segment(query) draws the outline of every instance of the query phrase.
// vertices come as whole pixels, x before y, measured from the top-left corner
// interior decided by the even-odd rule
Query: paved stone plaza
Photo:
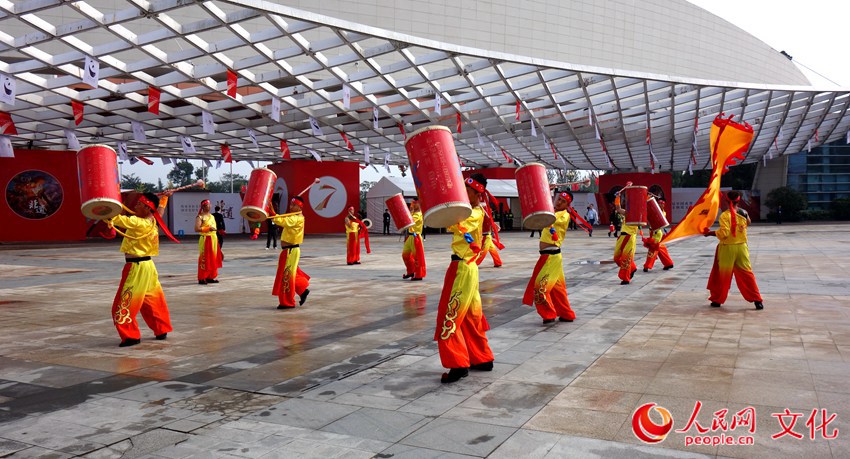
[[[750,230],[750,251],[766,309],[758,312],[733,289],[723,308],[709,308],[705,286],[717,239],[694,238],[672,244],[673,271],[638,272],[631,285],[621,286],[610,260],[614,242],[600,227],[592,239],[577,231],[568,232],[564,255],[568,292],[578,320],[545,326],[532,308],[521,306],[521,297],[537,257],[536,240],[521,232],[505,234],[504,267],[495,270],[489,257],[480,270],[482,295],[496,361],[494,372],[474,372],[456,384],[440,385],[441,365],[432,339],[438,298],[449,256],[447,235],[427,236],[428,276],[424,282],[402,281],[401,242],[397,236],[372,236],[373,253],[359,266],[345,266],[344,237],[308,236],[302,249],[302,268],[312,276],[309,299],[302,308],[280,311],[270,293],[278,252],[265,249],[264,241],[232,237],[225,242],[220,285],[196,284],[197,239],[176,246],[163,238],[157,264],[175,328],[166,341],[157,341],[144,325],[141,345],[122,349],[108,313],[124,261],[116,240],[62,245],[1,245],[0,255],[0,457],[260,457],[371,458],[488,457],[849,457],[850,449],[850,289],[846,281],[850,267],[850,225],[785,225],[757,225]],[[754,408],[757,428],[752,446],[685,446],[685,435],[700,435],[695,425],[683,434],[697,401],[702,403],[696,422],[710,430],[717,410],[728,409],[727,421],[746,407]],[[633,435],[632,412],[651,401],[671,412],[675,431],[659,444],[644,444]],[[802,438],[782,434],[779,413],[802,413],[791,430]],[[746,426],[719,426],[705,435],[749,436]],[[639,246],[637,260],[640,266],[647,250]]]

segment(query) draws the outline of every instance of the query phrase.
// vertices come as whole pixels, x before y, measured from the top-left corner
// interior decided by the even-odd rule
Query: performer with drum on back
[[[613,260],[619,267],[618,276],[621,281],[621,285],[628,285],[637,270],[634,258],[636,247],[636,239],[640,224],[634,220],[645,220],[645,204],[647,191],[646,187],[634,187],[630,181],[626,186],[615,194],[614,205],[614,211],[624,219],[621,229],[621,233],[616,242]],[[629,215],[626,209],[621,206],[621,196],[624,192],[628,193],[626,204],[634,215]],[[640,206],[643,206],[643,213],[640,212]]]
[[[643,267],[643,272],[647,272],[652,269],[657,258],[660,258],[664,271],[673,269],[674,265],[673,261],[668,252],[666,245],[661,243],[664,233],[663,229],[670,225],[666,219],[666,212],[664,209],[666,202],[664,198],[656,195],[650,194],[650,198],[647,202],[648,217],[650,229],[650,238],[643,238],[643,244],[648,250],[646,260]]]

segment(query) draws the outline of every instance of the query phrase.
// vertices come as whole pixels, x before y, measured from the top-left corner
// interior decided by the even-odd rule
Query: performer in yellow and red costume
[[[620,228],[621,233],[616,242],[613,260],[619,267],[618,276],[621,280],[621,285],[625,285],[629,284],[637,269],[634,259],[637,235],[639,228],[634,225],[628,225],[624,222]],[[626,211],[620,205],[620,196],[616,196],[614,202],[615,212],[625,217]]]
[[[664,235],[663,229],[658,229],[651,232],[650,238],[643,238],[643,245],[648,249],[646,261],[643,266],[643,271],[647,272],[652,269],[656,260],[660,258],[664,270],[671,270],[674,266],[674,262],[670,256],[666,245],[660,242]],[[662,213],[666,218],[666,212],[664,209],[666,202],[664,199],[659,197],[657,201],[661,208]]]
[[[301,196],[295,196],[290,200],[289,213],[270,217],[276,225],[282,228],[281,235],[281,248],[272,294],[278,296],[279,300],[278,309],[290,309],[295,307],[295,294],[300,297],[299,305],[303,305],[309,293],[309,276],[298,267],[300,259],[300,246],[304,238],[305,219],[302,213],[304,201]]]
[[[361,264],[360,259],[360,236],[361,226],[358,219],[354,215],[354,208],[349,206],[348,213],[344,220],[347,240],[346,251],[346,261],[348,265]]]
[[[726,194],[729,202],[729,209],[721,213],[719,220],[720,228],[715,231],[704,230],[704,236],[716,236],[719,240],[711,272],[708,281],[707,288],[710,292],[709,298],[712,307],[719,307],[726,301],[733,276],[734,275],[738,288],[745,300],[754,303],[756,309],[763,310],[763,303],[750,262],[747,241],[747,228],[751,221],[745,210],[739,209],[740,195],[737,191],[731,191]]]
[[[573,322],[576,316],[570,306],[566,288],[562,260],[561,249],[570,221],[570,211],[569,207],[573,199],[572,193],[568,191],[558,193],[554,204],[556,220],[550,227],[543,229],[539,243],[539,251],[540,255],[526,289],[523,299],[523,304],[535,306],[544,324],[553,323],[557,317],[561,322]]]
[[[498,233],[499,229],[498,224],[494,220],[491,212],[485,212],[482,231],[483,237],[482,251],[476,259],[476,263],[479,267],[489,253],[496,268],[501,267],[503,263],[500,256],[499,251],[505,247],[499,240]],[[486,205],[484,202],[482,206]]]
[[[223,256],[218,241],[217,229],[215,217],[210,212],[210,201],[206,199],[201,202],[200,209],[195,221],[195,231],[200,234],[199,243],[198,276],[198,284],[210,284],[217,283],[218,269],[222,266]]]
[[[419,281],[423,280],[426,274],[426,266],[424,252],[424,244],[422,238],[422,234],[424,222],[418,199],[413,199],[410,205],[412,219],[413,217],[414,225],[407,230],[403,246],[402,257],[406,268],[406,272],[403,276],[404,280],[409,278],[413,281]]]
[[[144,321],[154,333],[157,340],[164,340],[172,329],[167,303],[158,278],[158,272],[151,257],[158,255],[159,241],[158,225],[173,242],[177,242],[161,220],[170,192],[166,192],[162,197],[149,193],[140,196],[134,208],[135,215],[119,215],[109,220],[108,224],[111,228],[118,227],[126,229],[120,249],[125,255],[125,263],[118,289],[112,305],[112,319],[121,339],[120,347],[132,346],[141,343],[141,335],[136,316],[140,311]]]
[[[465,180],[466,190],[472,209],[471,215],[463,221],[448,228],[452,235],[452,252],[451,262],[447,271],[438,307],[435,335],[442,365],[450,370],[441,377],[442,384],[455,382],[468,375],[468,370],[492,371],[494,357],[485,334],[489,327],[483,313],[479,289],[478,266],[474,263],[481,250],[482,234],[482,225],[485,211],[479,206],[481,196],[486,194],[487,179],[477,172]]]

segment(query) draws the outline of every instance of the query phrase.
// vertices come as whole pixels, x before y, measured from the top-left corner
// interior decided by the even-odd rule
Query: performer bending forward
[[[272,290],[272,295],[278,296],[279,302],[277,309],[290,309],[295,307],[295,294],[300,296],[299,305],[303,305],[310,292],[308,288],[310,277],[303,272],[298,266],[300,258],[300,245],[303,241],[305,220],[301,210],[304,202],[302,196],[295,196],[290,200],[289,213],[271,217],[275,225],[281,227],[281,248],[275,280]]]
[[[652,269],[657,258],[660,258],[664,270],[671,270],[674,266],[673,261],[668,252],[666,245],[661,243],[664,234],[661,228],[651,232],[651,238],[643,241],[644,246],[648,249],[646,260],[643,267],[643,271],[647,272]],[[666,211],[664,210],[665,200],[662,198],[658,198],[658,204],[660,205],[662,214],[666,217]]]
[[[216,279],[218,274],[218,270],[222,265],[223,256],[218,241],[216,218],[210,212],[210,201],[206,199],[201,202],[201,207],[195,222],[195,231],[200,234],[199,245],[198,274],[198,284],[210,284],[220,282]]]
[[[405,279],[411,278],[412,281],[422,281],[426,274],[426,268],[424,252],[424,246],[422,238],[423,225],[423,218],[418,201],[415,197],[410,204],[411,209],[411,213],[414,223],[407,231],[403,247],[402,256],[406,269],[406,274],[402,276]]]
[[[716,236],[719,241],[707,287],[710,292],[711,307],[720,307],[727,298],[733,275],[734,275],[739,290],[746,301],[754,303],[756,309],[763,310],[763,303],[750,262],[747,241],[747,228],[751,221],[746,211],[737,207],[740,200],[740,194],[736,191],[731,191],[726,194],[729,201],[729,209],[722,213],[719,220],[720,228],[716,231],[705,231],[705,236]]]
[[[540,257],[537,262],[523,298],[523,304],[535,306],[545,325],[553,322],[557,316],[561,322],[573,322],[576,316],[569,303],[566,287],[562,261],[561,248],[570,221],[569,208],[573,198],[572,192],[566,191],[558,193],[554,204],[556,220],[554,224],[542,231],[539,244]]]
[[[172,329],[167,303],[158,278],[158,273],[151,257],[158,255],[159,239],[157,224],[161,227],[167,236],[176,241],[161,220],[170,192],[166,192],[161,198],[152,193],[146,193],[137,200],[134,210],[136,215],[132,216],[119,215],[111,219],[108,224],[126,229],[120,250],[125,253],[125,263],[117,292],[113,302],[112,311],[113,321],[121,339],[120,347],[132,346],[140,343],[140,331],[136,317],[139,312],[147,325],[152,329],[157,340],[164,340]]]
[[[450,264],[446,274],[438,308],[435,334],[442,365],[450,371],[442,374],[441,383],[451,383],[467,376],[469,369],[484,371],[492,371],[494,358],[485,334],[489,327],[483,313],[479,289],[478,266],[474,263],[480,249],[484,211],[479,205],[480,195],[485,193],[487,179],[480,174],[474,174],[465,180],[466,189],[472,209],[472,214],[465,220],[448,228],[453,234],[451,247],[453,252]]]

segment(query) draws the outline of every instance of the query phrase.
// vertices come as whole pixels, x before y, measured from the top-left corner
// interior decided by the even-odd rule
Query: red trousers
[[[406,236],[403,247],[402,256],[406,269],[406,275],[411,275],[415,278],[424,278],[426,275],[426,266],[424,252],[424,247],[421,235],[410,235]]]
[[[171,332],[172,328],[167,304],[159,281],[156,268],[152,260],[148,260],[135,263],[125,263],[120,283],[112,305],[112,315],[114,324],[122,340],[129,339],[140,339],[141,335],[136,316],[140,312],[147,326],[157,335]]]
[[[309,281],[310,277],[297,266],[300,259],[300,247],[292,247],[294,248],[284,249],[280,252],[276,275],[272,290],[272,295],[278,296],[280,305],[287,306],[295,306],[295,294],[301,295],[309,286]]]
[[[740,244],[718,244],[711,272],[708,281],[707,288],[710,292],[709,301],[722,304],[726,301],[734,274],[737,285],[744,299],[749,302],[762,301],[760,293],[750,263],[747,243]]]
[[[214,234],[210,236],[201,236],[199,243],[198,276],[198,280],[213,279],[217,278],[218,270],[222,265],[223,258],[221,250],[217,242],[217,236]]]
[[[488,234],[484,236],[484,240],[481,251],[478,256],[476,260],[476,264],[479,265],[483,262],[489,252],[493,260],[495,268],[502,266],[502,261],[498,250],[496,246],[493,242],[492,237]]]
[[[647,258],[644,264],[644,268],[648,269],[652,269],[656,260],[656,259],[660,258],[661,262],[664,267],[671,266],[674,264],[671,257],[669,255],[666,245],[662,244],[659,244],[657,250],[650,249],[647,253]]]
[[[632,272],[636,271],[637,267],[634,261],[634,257],[636,245],[636,240],[635,236],[623,232],[619,237],[616,243],[613,261],[619,266],[618,277],[623,281],[630,281]]]
[[[538,260],[523,297],[523,304],[535,306],[539,315],[545,320],[553,319],[559,317],[570,320],[574,320],[576,316],[569,303],[563,271],[562,258],[560,253],[542,254]]]
[[[494,361],[494,357],[485,334],[489,327],[483,313],[479,291],[478,266],[474,263],[467,263],[468,260],[452,260],[446,274],[437,312],[437,321],[435,333],[442,365],[446,368],[466,368],[473,365]]]
[[[346,259],[348,265],[360,261],[360,243],[359,236],[357,232],[347,233],[347,255]]]

